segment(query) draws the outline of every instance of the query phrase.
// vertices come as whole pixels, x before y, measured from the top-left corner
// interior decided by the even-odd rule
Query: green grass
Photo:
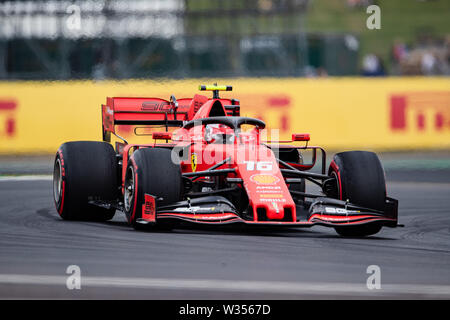
[[[450,35],[450,0],[431,0],[427,1],[413,0],[378,0],[377,2],[381,9],[381,30],[370,30],[366,28],[366,20],[369,15],[364,8],[350,9],[346,0],[311,0],[306,22],[307,32],[331,32],[335,33],[350,32],[359,36],[361,48],[360,57],[368,53],[374,53],[380,55],[385,63],[389,65],[391,47],[395,40],[403,41],[409,44],[414,42],[418,34],[427,33],[437,37]]]

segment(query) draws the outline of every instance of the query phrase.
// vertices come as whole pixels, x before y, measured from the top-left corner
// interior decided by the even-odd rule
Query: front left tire
[[[137,230],[148,229],[146,225],[139,223],[139,219],[141,219],[143,214],[143,206],[145,202],[145,193],[157,198],[157,206],[163,206],[182,200],[182,178],[180,165],[172,162],[171,150],[160,148],[143,148],[134,152],[130,158],[125,177],[124,189],[124,211],[130,224]],[[172,228],[171,224],[163,221],[156,221],[149,226],[167,230]]]

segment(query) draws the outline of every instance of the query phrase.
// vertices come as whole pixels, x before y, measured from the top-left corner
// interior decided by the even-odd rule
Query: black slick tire
[[[104,142],[86,141],[78,141],[74,142],[68,142],[61,145],[56,154],[54,163],[53,182],[53,191],[55,206],[57,211],[63,220],[75,220],[104,221],[112,219],[116,210],[113,208],[105,208],[93,205],[88,202],[92,200],[113,201],[118,198],[117,169],[117,164],[114,150],[110,144]]]

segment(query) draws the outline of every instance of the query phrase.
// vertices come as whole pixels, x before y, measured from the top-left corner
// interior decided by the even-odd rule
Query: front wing
[[[251,225],[281,226],[294,227],[310,227],[315,225],[319,225],[331,227],[338,227],[375,223],[390,227],[396,227],[398,222],[398,200],[387,197],[384,212],[362,207],[342,201],[325,197],[316,199],[313,203],[297,205],[297,217],[296,221],[279,221],[273,220],[265,221],[261,221],[246,219],[239,215],[232,203],[223,197],[217,196],[208,196],[187,201],[183,201],[175,203],[173,205],[157,208],[155,221],[147,221],[141,218],[139,222],[144,224],[153,223],[158,220],[175,220],[199,224],[218,225],[237,223]]]

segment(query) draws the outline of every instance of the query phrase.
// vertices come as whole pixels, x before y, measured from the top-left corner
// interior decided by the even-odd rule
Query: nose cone
[[[237,165],[238,173],[243,180],[244,187],[248,196],[250,205],[253,209],[254,221],[296,221],[295,208],[295,204],[286,185],[275,158],[273,152],[265,146],[256,145],[252,152],[248,153],[248,148],[237,153],[242,157],[236,161]],[[245,157],[242,152],[247,152]]]

